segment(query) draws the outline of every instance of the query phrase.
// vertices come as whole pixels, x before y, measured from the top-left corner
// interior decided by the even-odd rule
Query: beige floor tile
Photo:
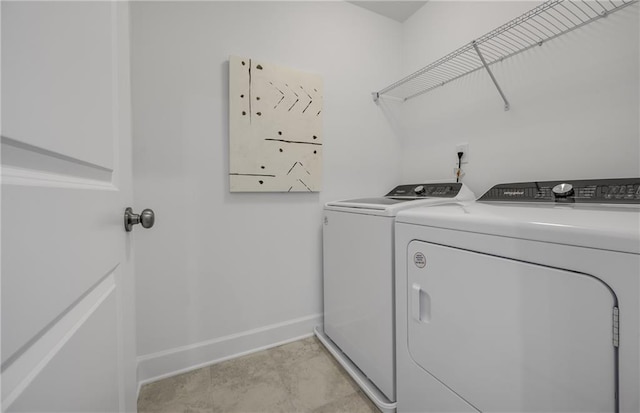
[[[141,390],[138,402],[138,408],[139,412],[197,412],[212,411],[213,406],[211,399],[211,376],[208,368],[204,368],[169,378],[145,385]]]
[[[315,357],[324,350],[321,348],[322,344],[314,337],[310,337],[306,339],[300,340],[270,349],[269,353],[280,366],[292,364]]]
[[[259,383],[270,378],[265,376],[278,376],[274,374],[277,365],[267,350],[251,354],[209,366],[211,377],[213,387],[221,386],[232,389],[237,386],[243,388],[254,383]]]
[[[214,408],[211,400],[211,396],[209,392],[205,392],[203,393],[198,393],[180,398],[174,399],[168,402],[159,403],[139,402],[138,413],[214,413]]]
[[[217,413],[231,413],[274,412],[290,413],[295,410],[290,398],[278,376],[274,373],[275,378],[269,375],[262,376],[262,380],[255,380],[251,383],[244,385],[236,385],[230,388],[226,386],[222,386],[214,387],[212,393],[213,407],[213,411]]]
[[[259,413],[309,413],[313,412],[324,413],[377,413],[378,411],[341,367],[324,348],[314,336],[281,346],[220,363],[211,366],[146,385],[142,388],[138,403],[139,413]]]
[[[316,357],[279,368],[279,371],[293,404],[297,411],[308,412],[326,404],[331,401],[356,392],[357,386],[326,353],[319,353]]]
[[[313,411],[313,413],[380,413],[376,406],[360,391],[359,391],[328,403]]]

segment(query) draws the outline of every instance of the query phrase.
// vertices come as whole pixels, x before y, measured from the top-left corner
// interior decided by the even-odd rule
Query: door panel
[[[124,208],[131,204],[131,163],[128,4],[119,2],[2,2],[2,280],[1,303],[2,411],[114,411],[135,410],[135,342],[131,242],[123,227]]]
[[[604,284],[590,276],[413,240],[408,246],[408,343],[411,356],[419,365],[481,411],[525,411],[606,412],[615,410],[615,354],[612,339],[612,311],[616,299]]]
[[[54,411],[69,412],[88,411],[117,412],[119,409],[118,364],[113,362],[118,356],[118,333],[115,289],[112,288],[102,295],[73,326],[70,334],[62,338],[59,349],[40,371],[36,366],[37,377],[24,388],[18,387],[20,396],[11,404],[11,411],[22,412],[43,412]],[[64,372],[64,379],[60,380],[60,372]],[[106,282],[114,287],[113,282]]]
[[[18,5],[8,2],[2,6],[2,78],[7,80],[2,82],[2,135],[27,144],[94,165],[112,169],[114,153],[114,117],[116,113],[114,103],[115,74],[113,25],[115,9],[109,2],[53,2],[28,2]]]
[[[117,194],[114,190],[81,190],[5,184],[3,188],[3,219],[2,306],[2,362],[4,363],[60,315],[86,292],[118,265],[120,252],[114,248],[121,240],[122,225]],[[75,200],[69,204],[68,199]]]

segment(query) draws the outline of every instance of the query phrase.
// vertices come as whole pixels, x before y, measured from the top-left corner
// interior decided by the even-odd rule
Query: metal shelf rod
[[[508,111],[510,107],[509,103],[504,94],[495,77],[486,62],[480,50],[475,42],[472,42],[473,46],[482,62],[484,67],[487,71],[490,77],[497,89],[504,102],[504,111]]]

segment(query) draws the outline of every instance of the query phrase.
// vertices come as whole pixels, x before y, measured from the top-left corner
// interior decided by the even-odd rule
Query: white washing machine
[[[536,182],[497,185],[472,204],[413,209],[399,213],[396,220],[397,410],[403,412],[639,412],[639,391],[640,179],[609,179],[560,182]]]
[[[394,218],[399,211],[414,207],[474,200],[474,194],[462,183],[427,183],[398,186],[383,197],[327,202],[324,211],[323,241],[324,305],[324,329],[316,328],[316,335],[356,381],[371,400],[383,411],[395,411],[394,293],[393,289],[394,253]]]

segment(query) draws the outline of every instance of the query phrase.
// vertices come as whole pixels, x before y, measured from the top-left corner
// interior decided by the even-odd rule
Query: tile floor
[[[187,413],[213,412],[230,413],[269,412],[292,413],[296,412],[338,413],[380,413],[315,337],[312,337],[224,362],[145,385],[141,390],[138,402],[138,412],[143,413]]]

